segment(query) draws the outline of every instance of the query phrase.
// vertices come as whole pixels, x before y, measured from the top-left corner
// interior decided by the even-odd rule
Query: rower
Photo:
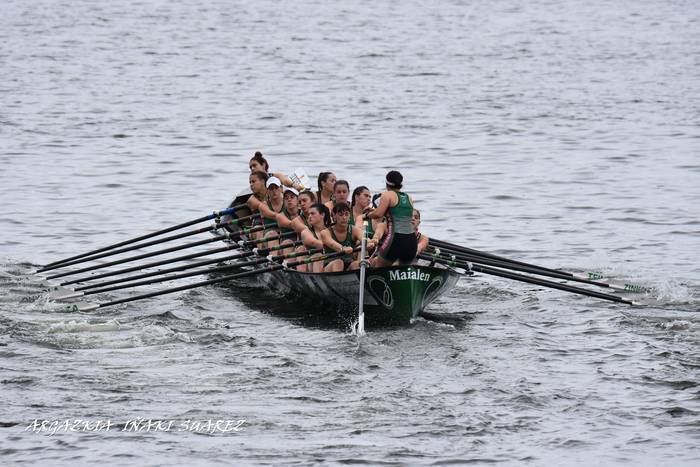
[[[415,209],[413,211],[411,223],[413,227],[417,240],[417,251],[416,256],[420,255],[428,246],[429,242],[429,237],[419,232],[419,226],[421,222],[421,216],[419,210]]]
[[[366,186],[359,186],[353,190],[351,204],[349,224],[361,227],[364,221],[364,210],[370,206],[371,198],[371,193]],[[375,224],[380,222],[377,220],[368,220],[367,233],[368,238],[373,238],[375,231]]]
[[[303,245],[309,250],[323,248],[324,244],[321,240],[321,233],[329,226],[331,221],[329,212],[325,205],[319,203],[315,203],[308,208],[308,221],[309,227],[304,229],[300,235]],[[320,261],[315,261],[310,266],[304,265],[300,266],[297,270],[304,271],[308,271],[308,267],[312,269],[308,272],[323,272],[323,265]],[[313,258],[320,255],[317,254],[310,257]]]
[[[269,164],[268,162],[260,151],[256,151],[254,155],[249,162],[249,166],[251,173],[258,171],[265,172],[270,177],[277,177],[281,181],[284,186],[292,187],[298,190],[305,188],[298,183],[294,183],[291,179],[281,172],[272,173],[269,169]]]
[[[259,207],[267,200],[267,192],[266,183],[268,179],[267,172],[257,171],[250,174],[249,179],[249,185],[253,195],[248,198],[246,204],[252,213],[256,213],[259,212]],[[250,227],[253,228],[263,224],[260,217],[253,219]],[[258,239],[262,237],[262,232],[257,231],[252,233],[251,236],[254,239]]]
[[[333,172],[328,171],[319,173],[317,181],[318,189],[316,194],[317,202],[324,204],[329,202],[334,201],[334,196],[333,191],[334,187],[337,177]]]
[[[295,222],[295,224],[298,224],[301,228],[295,227],[296,232],[301,232],[305,227],[309,227],[308,218],[309,212],[309,208],[316,202],[316,198],[313,192],[309,190],[303,190],[299,195],[299,204],[300,212],[299,216]]]
[[[285,187],[283,191],[283,204],[282,212],[277,214],[276,219],[280,235],[296,232],[294,225],[294,220],[298,218],[300,214],[299,205],[299,193],[294,187]],[[298,235],[293,236],[288,236],[279,239],[281,245],[290,245],[290,247],[282,250],[280,254],[283,255],[291,253],[293,249],[293,243],[298,239]]]
[[[349,194],[349,183],[345,180],[337,180],[334,185],[333,190],[333,199],[325,204],[331,211],[335,205],[339,203],[344,203],[350,205],[348,200]]]
[[[336,258],[326,261],[324,272],[338,272],[346,270],[351,270],[359,268],[359,262],[351,254],[354,248],[362,239],[362,232],[360,228],[348,224],[350,209],[347,203],[338,203],[333,207],[332,214],[335,222],[332,226],[321,232],[321,239],[324,245],[324,253],[345,252],[347,255],[340,258]]]
[[[260,212],[264,227],[263,234],[264,238],[279,236],[279,228],[277,224],[277,215],[283,211],[284,203],[281,188],[281,182],[278,178],[273,176],[268,178],[266,182],[267,196],[265,202],[258,203],[258,211]],[[268,241],[265,247],[269,248],[279,245],[278,239]]]
[[[378,207],[373,210],[367,207],[367,219],[380,219],[386,216],[386,235],[379,247],[379,253],[373,262],[373,266],[380,267],[390,266],[397,262],[402,265],[409,265],[415,259],[417,248],[417,239],[411,221],[413,213],[413,205],[409,195],[401,191],[403,178],[400,172],[392,170],[386,174],[386,191],[381,194]]]

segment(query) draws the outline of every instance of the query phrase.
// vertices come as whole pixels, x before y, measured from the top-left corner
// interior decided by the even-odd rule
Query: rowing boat
[[[366,324],[372,326],[384,326],[407,325],[413,322],[426,307],[455,286],[461,275],[451,268],[428,263],[380,268],[368,268],[365,277],[364,311]],[[301,272],[294,269],[285,268],[264,273],[253,284],[274,293],[283,295],[289,302],[307,306],[309,312],[316,314],[331,314],[342,319],[356,318],[359,304],[360,270],[326,273]],[[231,202],[230,206],[241,206],[251,194],[248,190],[241,193]],[[242,208],[230,216],[234,218],[241,218],[251,214],[246,208]]]

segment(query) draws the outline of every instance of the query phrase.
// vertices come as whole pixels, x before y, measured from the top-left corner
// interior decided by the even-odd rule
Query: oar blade
[[[97,309],[102,306],[99,304],[88,302],[76,302],[63,305],[62,310],[66,312],[82,312],[91,311]]]
[[[49,295],[49,299],[56,301],[63,301],[81,297],[86,293],[78,291],[79,292],[51,292]]]

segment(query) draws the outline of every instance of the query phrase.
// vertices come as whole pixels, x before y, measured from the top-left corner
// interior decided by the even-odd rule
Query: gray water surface
[[[700,15],[694,1],[548,2],[269,2],[179,1],[121,2],[5,0],[0,21],[0,280],[0,388],[5,406],[0,421],[0,452],[6,464],[293,465],[324,464],[455,465],[488,463],[547,465],[696,465],[700,460],[700,208],[700,104],[697,75],[700,58]],[[593,270],[654,288],[642,307],[631,307],[484,275],[467,278],[428,309],[457,317],[456,325],[420,319],[410,328],[373,330],[360,340],[346,328],[319,324],[277,297],[262,297],[247,287],[213,286],[86,313],[65,313],[27,278],[31,268],[222,209],[247,182],[247,161],[256,149],[265,152],[276,171],[334,171],[352,184],[380,188],[387,169],[399,169],[423,216],[422,230],[430,236],[541,265],[580,272]],[[33,433],[32,421],[111,420],[112,429]],[[212,433],[183,423],[209,420],[244,421],[239,431]],[[174,421],[179,429],[129,432],[130,420]],[[116,290],[101,299],[123,298],[133,292]]]

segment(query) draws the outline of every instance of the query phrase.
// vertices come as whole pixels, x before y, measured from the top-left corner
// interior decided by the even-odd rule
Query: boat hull
[[[426,307],[441,295],[452,289],[461,276],[451,269],[417,265],[367,269],[366,274],[364,306],[365,321],[368,326],[385,326],[408,325],[413,322]],[[289,298],[299,300],[316,313],[334,314],[346,320],[357,319],[359,299],[359,271],[350,271],[335,273],[307,273],[286,269],[263,274],[262,282],[265,286]]]
[[[426,307],[441,295],[448,293],[462,276],[451,268],[415,264],[408,266],[395,266],[383,268],[370,268],[366,269],[364,302],[365,324],[369,326],[385,326],[408,325],[413,322]],[[338,317],[343,322],[356,321],[358,316],[359,289],[360,285],[360,270],[331,273],[309,273],[287,268],[263,273],[252,282],[280,294],[306,308],[307,311],[317,317],[335,321]],[[229,205],[239,206],[244,204],[251,194],[249,190],[243,190]],[[251,214],[247,207],[241,207],[230,218],[241,218]],[[232,234],[236,234],[237,227],[228,229]]]

